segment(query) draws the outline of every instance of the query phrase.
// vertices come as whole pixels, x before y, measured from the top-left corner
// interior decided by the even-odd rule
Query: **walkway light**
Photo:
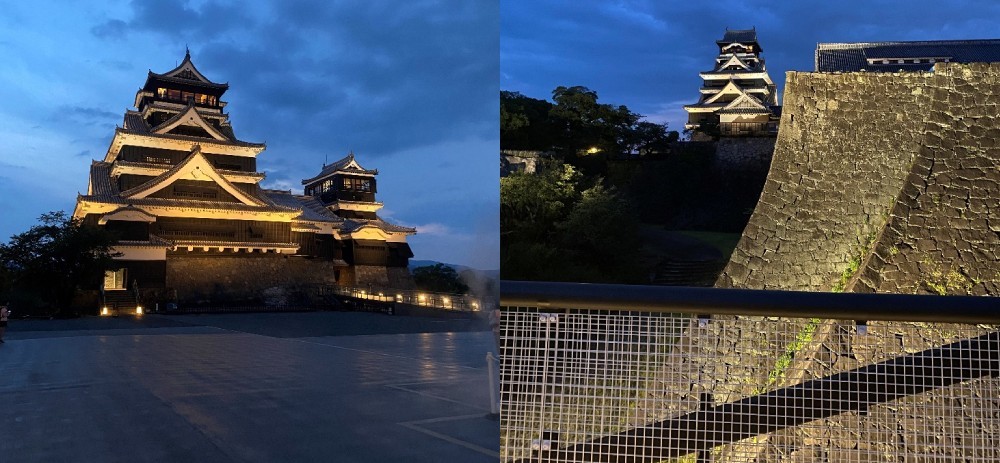
[[[142,306],[137,306],[135,310],[135,314],[140,316],[144,314]]]
[[[108,316],[110,313],[109,309],[107,306],[103,306],[101,310],[101,316]]]

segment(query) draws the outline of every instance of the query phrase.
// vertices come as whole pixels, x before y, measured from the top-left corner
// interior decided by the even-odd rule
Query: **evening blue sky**
[[[391,222],[419,228],[410,241],[416,257],[488,269],[499,268],[498,167],[499,16],[496,1],[434,0],[417,2],[379,1],[142,1],[68,2],[43,6],[34,2],[5,2],[0,23],[0,169],[0,241],[29,228],[44,211],[72,210],[77,192],[86,192],[90,160],[103,158],[115,129],[150,70],[163,73],[177,66],[189,46],[194,64],[211,80],[231,85],[223,99],[238,139],[268,144],[259,158],[258,169],[268,174],[262,186],[303,192],[300,180],[317,174],[325,161],[333,162],[353,150],[363,167],[380,169],[378,199],[386,204],[380,214]]]
[[[782,92],[786,70],[813,71],[814,52],[817,42],[854,42],[912,40],[999,39],[1000,3],[993,0],[975,1],[867,1],[851,0],[828,2],[798,1],[761,1],[557,0],[501,1],[501,88],[541,99],[549,99],[555,87],[583,85],[597,92],[602,103],[622,104],[656,122],[667,122],[671,130],[682,130],[687,117],[681,106],[697,102],[702,82],[698,74],[711,69],[718,51],[715,41],[721,39],[726,29],[756,29],[769,74]]]

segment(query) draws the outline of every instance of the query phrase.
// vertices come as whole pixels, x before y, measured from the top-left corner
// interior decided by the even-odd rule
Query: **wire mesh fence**
[[[501,453],[503,461],[544,462],[889,462],[1000,461],[1000,334],[995,324],[871,321],[726,315],[705,316],[656,312],[502,307],[501,324]]]

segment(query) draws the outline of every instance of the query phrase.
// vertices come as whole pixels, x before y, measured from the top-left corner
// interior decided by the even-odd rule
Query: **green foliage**
[[[666,151],[670,143],[675,142],[679,137],[678,132],[667,131],[667,125],[640,120],[644,117],[633,112],[627,106],[598,103],[598,93],[585,87],[579,86],[568,87],[559,86],[552,93],[552,103],[527,97],[516,92],[502,91],[500,97],[501,149],[553,151],[563,160],[575,164],[586,172],[593,174],[603,169],[603,159],[609,156],[649,155]]]
[[[0,297],[7,299],[26,313],[64,314],[68,312],[75,293],[81,289],[96,287],[103,277],[105,271],[113,265],[111,247],[116,240],[113,234],[99,227],[86,226],[60,211],[43,214],[40,218],[40,224],[32,227],[27,231],[12,237],[9,243],[0,245],[0,276],[4,280],[0,285]]]
[[[462,280],[454,268],[440,263],[429,266],[417,267],[413,269],[412,273],[415,284],[418,288],[426,291],[435,292],[457,294],[464,294],[468,292],[469,288]]]
[[[501,91],[500,98],[500,123],[501,149],[526,150],[549,150],[554,144],[553,132],[549,122],[549,112],[553,105],[549,102],[528,97],[516,92]]]
[[[928,279],[924,281],[924,286],[930,291],[938,295],[961,294],[968,294],[974,286],[982,282],[971,278],[952,268],[947,271],[944,271],[936,267],[928,273]]]
[[[807,345],[812,342],[815,332],[820,322],[820,318],[811,318],[803,328],[797,334],[795,338],[787,347],[780,357],[776,361],[774,366],[768,375],[768,379],[765,386],[755,391],[755,395],[765,392],[773,386],[777,385],[781,385],[785,378],[789,367],[796,354],[802,350]]]
[[[631,205],[612,188],[605,187],[599,178],[587,182],[573,166],[553,161],[536,174],[515,174],[501,179],[501,274],[504,279],[533,280],[608,282],[634,282],[639,276],[632,262],[638,250],[638,219]]]
[[[573,167],[557,162],[544,163],[537,174],[516,173],[500,179],[501,205],[500,209],[501,227],[501,236],[505,239],[538,242],[550,234],[552,225],[564,217],[569,206],[579,198],[578,188],[583,176]]]
[[[831,289],[832,292],[840,293],[844,292],[851,278],[856,274],[867,255],[870,253],[877,237],[877,229],[872,229],[866,236],[863,243],[853,256],[849,259],[847,267],[843,270],[838,280]]]

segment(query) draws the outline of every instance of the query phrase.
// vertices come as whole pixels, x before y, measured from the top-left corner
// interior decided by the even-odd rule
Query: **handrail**
[[[532,307],[562,309],[617,310],[674,313],[784,317],[814,317],[866,321],[870,320],[1000,324],[1000,297],[843,293],[735,289],[571,283],[500,281],[500,298],[502,307]]]

